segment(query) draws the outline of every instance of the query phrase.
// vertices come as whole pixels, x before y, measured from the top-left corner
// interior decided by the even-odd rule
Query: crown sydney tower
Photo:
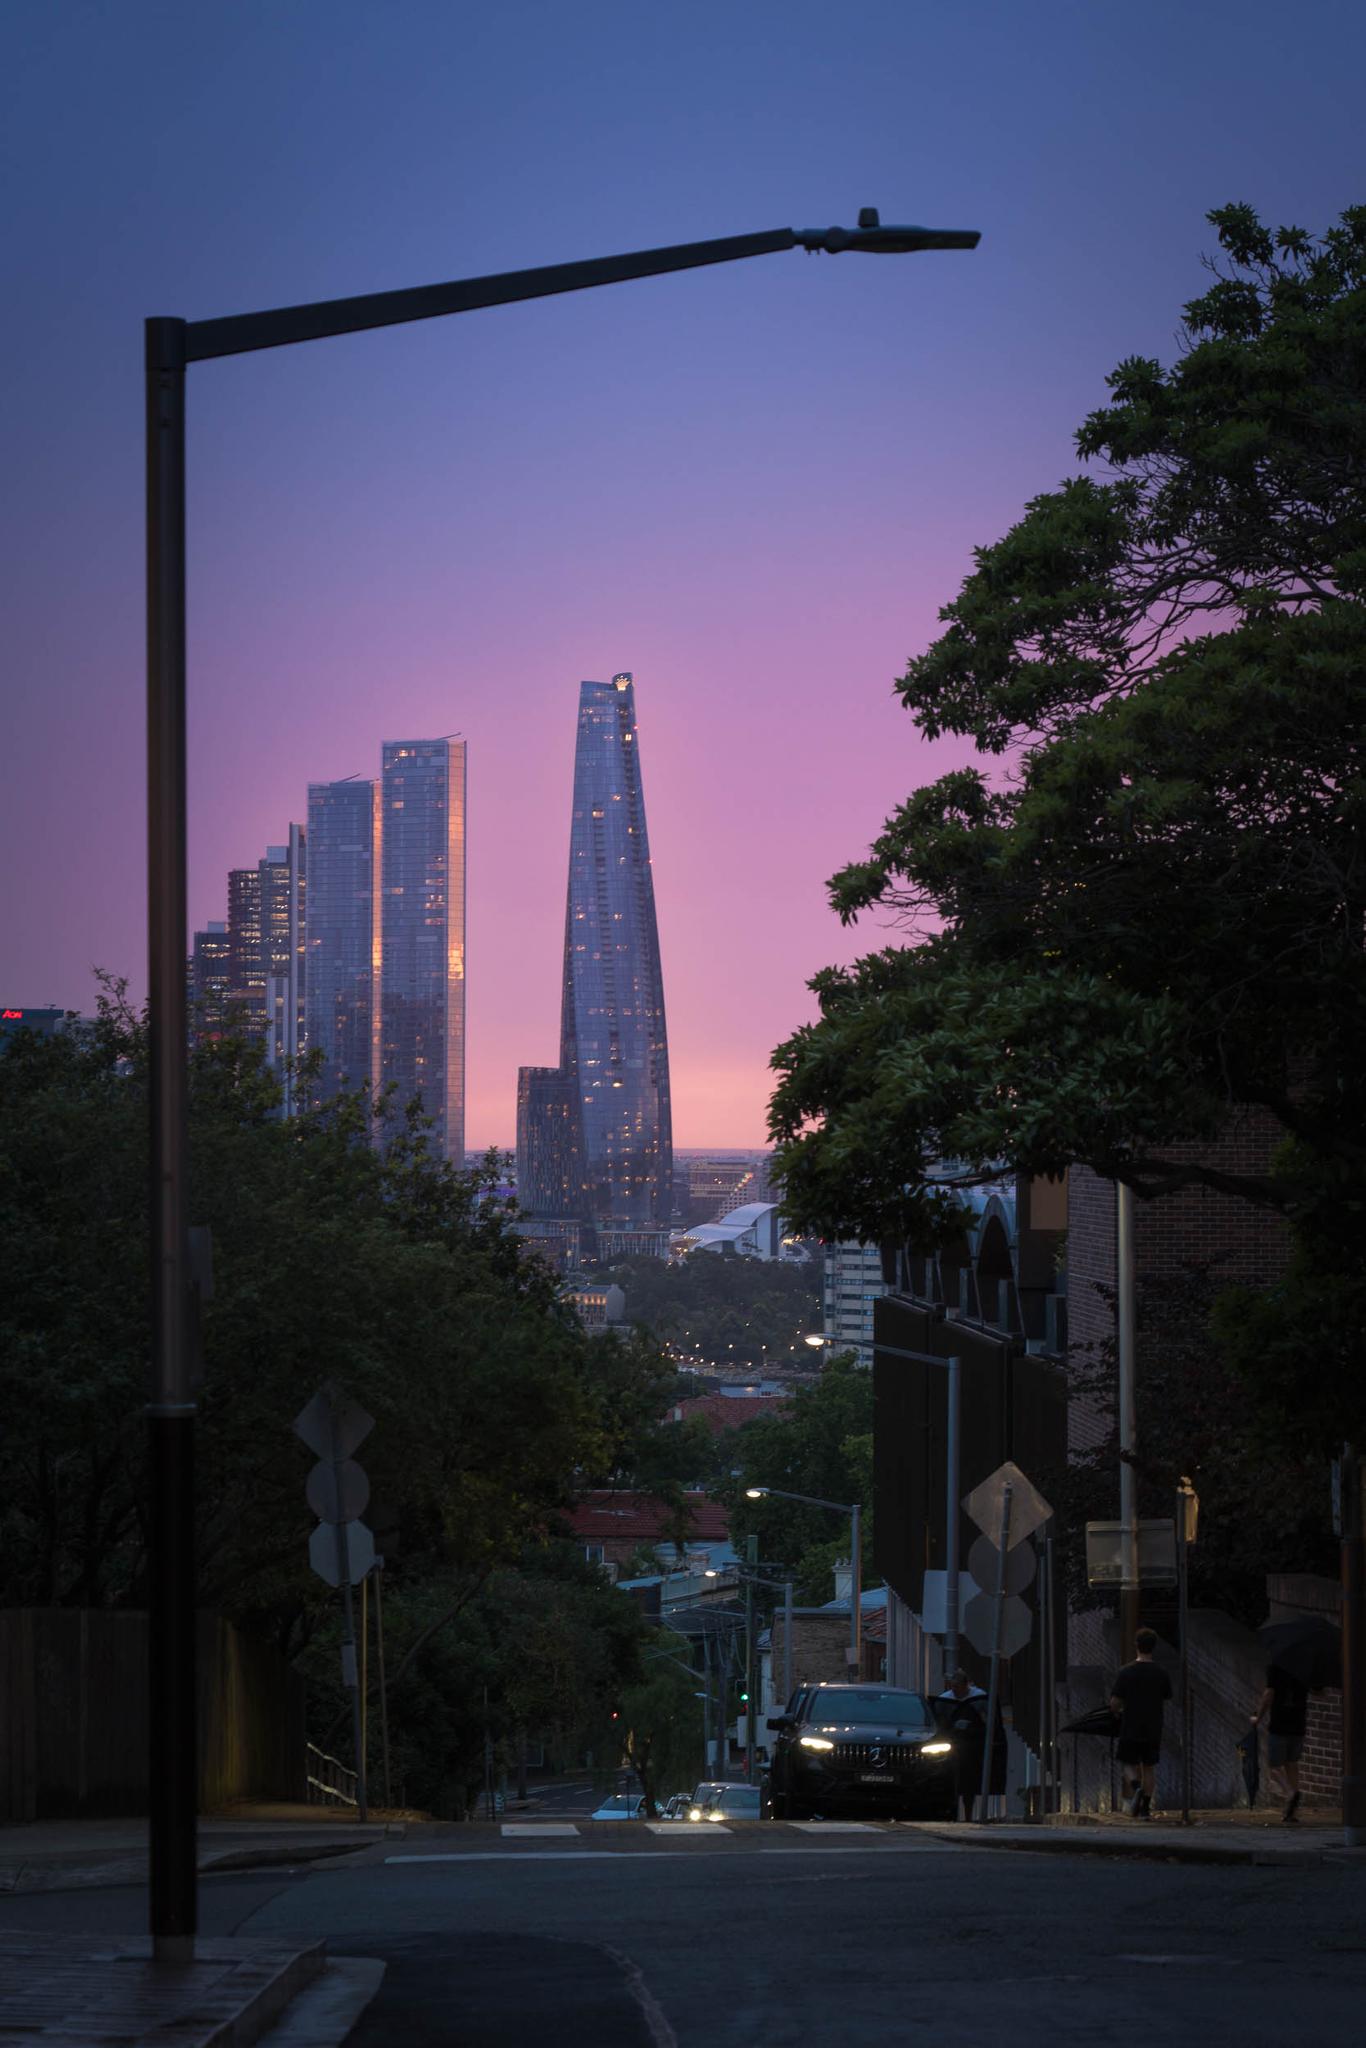
[[[606,1230],[660,1230],[671,1220],[673,1175],[669,1072],[661,963],[642,786],[633,679],[623,672],[607,683],[586,681],[580,684],[567,898],[559,1068],[521,1068],[518,1105],[518,1176],[521,1205],[533,1215],[573,1218]]]

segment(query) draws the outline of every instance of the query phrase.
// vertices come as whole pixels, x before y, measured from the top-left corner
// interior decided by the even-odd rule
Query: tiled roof
[[[783,1396],[727,1396],[716,1393],[684,1398],[669,1411],[669,1419],[682,1422],[698,1416],[715,1436],[739,1427],[765,1413],[782,1413],[788,1404]]]
[[[571,1513],[570,1522],[575,1535],[585,1541],[621,1540],[644,1543],[671,1540],[668,1532],[669,1508],[655,1497],[635,1492],[597,1491],[586,1496]],[[728,1537],[727,1512],[721,1504],[699,1493],[685,1496],[689,1514],[687,1537],[692,1542],[724,1542]]]

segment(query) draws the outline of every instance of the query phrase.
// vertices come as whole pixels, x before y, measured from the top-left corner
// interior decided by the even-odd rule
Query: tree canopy
[[[1078,1161],[1150,1195],[1201,1182],[1289,1216],[1307,1250],[1323,1236],[1325,1196],[1359,1205],[1366,1172],[1366,1003],[1363,737],[1366,701],[1366,208],[1351,209],[1325,236],[1265,228],[1246,206],[1212,213],[1220,247],[1210,290],[1185,308],[1184,348],[1174,366],[1133,358],[1110,377],[1110,402],[1081,426],[1076,448],[1093,470],[1034,500],[1005,539],[981,551],[933,646],[911,662],[899,690],[921,733],[970,737],[983,760],[910,795],[863,859],[833,878],[830,899],[843,921],[891,910],[908,939],[814,978],[822,1015],[776,1050],[771,1122],[793,1222],[832,1234],[933,1240],[955,1220],[956,1190],[1001,1168],[1053,1174]],[[1265,1173],[1231,1173],[1184,1141],[1210,1139],[1242,1107],[1269,1114],[1286,1141]]]
[[[368,1518],[386,1556],[386,1621],[396,1749],[410,1749],[409,1794],[438,1799],[470,1769],[470,1744],[481,1746],[484,1686],[500,1744],[519,1726],[572,1740],[601,1719],[608,1694],[637,1678],[644,1630],[632,1607],[564,1548],[562,1514],[581,1490],[650,1473],[665,1499],[682,1489],[654,1445],[675,1379],[671,1364],[643,1337],[588,1336],[539,1262],[525,1257],[490,1174],[458,1174],[430,1151],[419,1119],[395,1131],[383,1150],[367,1142],[370,1105],[362,1095],[286,1120],[257,1045],[228,1041],[199,1048],[191,1060],[190,1213],[212,1229],[214,1292],[204,1311],[197,1484],[199,1599],[303,1661],[323,1734],[335,1715],[337,1598],[309,1569],[308,1454],[290,1425],[323,1380],[337,1379],[376,1419],[360,1455],[373,1485]],[[48,1040],[26,1033],[0,1048],[0,1395],[6,1416],[0,1598],[7,1605],[142,1606],[146,1596],[144,1425],[149,1347],[145,1025],[111,988],[92,1027]]]

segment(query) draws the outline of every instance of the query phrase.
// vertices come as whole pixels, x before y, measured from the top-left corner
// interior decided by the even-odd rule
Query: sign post
[[[368,1819],[368,1792],[352,1588],[371,1569],[375,1555],[372,1533],[358,1517],[369,1498],[369,1479],[349,1455],[373,1428],[373,1419],[334,1382],[327,1381],[294,1421],[294,1431],[321,1460],[310,1473],[306,1490],[309,1503],[322,1519],[309,1542],[312,1568],[328,1583],[341,1588],[343,1608],[341,1659],[343,1686],[351,1693],[358,1818],[364,1824]]]
[[[1052,1508],[1014,1461],[1007,1460],[965,1498],[963,1505],[986,1538],[994,1538],[994,1548],[979,1541],[969,1562],[981,1571],[986,1590],[968,1605],[964,1618],[967,1632],[975,1647],[981,1647],[986,1608],[991,1607],[989,1650],[991,1665],[981,1786],[981,1816],[987,1818],[996,1725],[1000,1696],[1000,1668],[1002,1656],[1011,1656],[1028,1642],[1031,1630],[1030,1614],[1018,1596],[1018,1589],[1028,1584],[1036,1565],[1031,1551],[1012,1550],[1050,1519]]]

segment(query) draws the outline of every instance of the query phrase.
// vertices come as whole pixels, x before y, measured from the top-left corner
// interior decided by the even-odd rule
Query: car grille
[[[836,1742],[830,1760],[838,1763],[877,1767],[884,1764],[890,1767],[900,1766],[916,1761],[921,1745],[902,1742],[875,1743],[874,1742]]]

